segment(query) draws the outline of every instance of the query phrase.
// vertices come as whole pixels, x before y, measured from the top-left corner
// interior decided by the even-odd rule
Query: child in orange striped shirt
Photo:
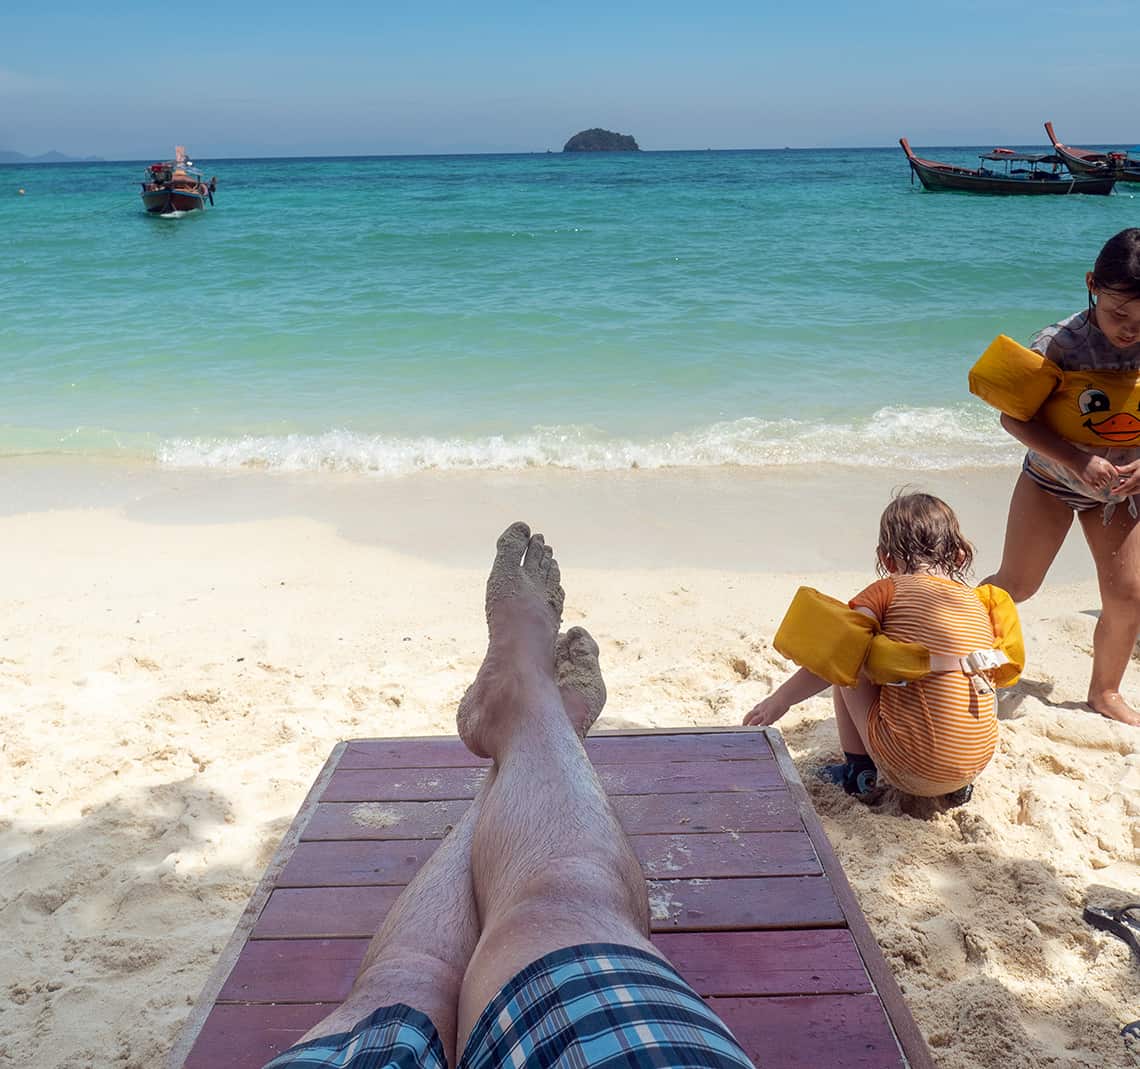
[[[877,686],[862,676],[856,686],[833,688],[836,722],[846,761],[823,768],[820,774],[852,794],[866,794],[881,777],[905,793],[926,797],[947,796],[951,805],[968,801],[974,779],[989,762],[996,748],[997,726],[994,695],[959,671],[944,671],[901,685]],[[850,608],[875,618],[886,638],[923,645],[932,653],[956,659],[978,650],[1001,649],[988,608],[964,579],[973,561],[973,546],[962,536],[956,515],[944,501],[924,493],[896,496],[881,515],[876,567],[881,577],[849,601]],[[744,717],[745,725],[771,726],[793,706],[832,685],[806,669],[801,669]],[[1006,602],[1004,592],[994,591]]]

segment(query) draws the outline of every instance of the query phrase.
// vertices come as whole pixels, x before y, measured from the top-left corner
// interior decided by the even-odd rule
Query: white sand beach
[[[455,706],[486,648],[481,593],[496,534],[512,519],[525,518],[557,548],[567,592],[566,624],[585,623],[599,641],[611,699],[599,727],[735,724],[790,668],[769,645],[779,617],[800,582],[844,597],[869,582],[878,511],[907,474],[790,469],[774,475],[742,471],[427,475],[394,481],[331,475],[210,474],[88,461],[26,458],[0,466],[0,547],[5,575],[0,627],[0,913],[7,951],[0,957],[0,1066],[149,1068],[160,1065],[262,870],[332,746],[343,737],[452,733]],[[837,852],[941,1069],[1135,1066],[1118,1029],[1140,1015],[1140,970],[1123,943],[1082,923],[1081,905],[1140,898],[1140,733],[1083,709],[1098,598],[1088,555],[1074,532],[1043,592],[1022,608],[1030,660],[1023,682],[1002,698],[1000,749],[968,807],[932,816],[864,806],[813,779],[813,770],[839,751],[826,694],[793,711],[780,725]],[[949,499],[978,547],[978,576],[997,564],[1012,472],[923,477],[920,485]],[[1140,664],[1126,680],[1125,695],[1140,702]]]

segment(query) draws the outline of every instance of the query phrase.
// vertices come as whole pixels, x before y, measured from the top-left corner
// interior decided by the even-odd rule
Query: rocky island
[[[623,152],[640,151],[638,144],[632,135],[621,134],[599,128],[592,128],[578,133],[571,137],[563,147],[563,152],[619,151]]]

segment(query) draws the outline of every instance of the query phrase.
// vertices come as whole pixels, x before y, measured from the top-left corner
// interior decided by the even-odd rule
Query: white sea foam
[[[519,470],[546,467],[591,471],[737,465],[761,467],[827,463],[860,467],[902,467],[919,471],[1007,465],[1017,460],[1018,447],[985,412],[939,408],[894,410],[884,408],[862,421],[840,424],[817,421],[772,421],[748,418],[645,440],[608,435],[596,429],[582,426],[537,427],[518,434],[463,438],[372,436],[338,430],[313,435],[257,436],[168,440],[158,450],[158,460],[168,467],[233,469],[251,467],[291,471],[318,470],[352,471],[397,476],[425,470]]]

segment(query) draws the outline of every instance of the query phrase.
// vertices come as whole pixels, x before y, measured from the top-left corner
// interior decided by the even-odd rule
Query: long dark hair
[[[881,575],[888,574],[881,558],[890,556],[903,574],[925,569],[939,572],[964,583],[973,563],[974,551],[972,544],[962,535],[956,515],[944,501],[930,494],[916,492],[897,494],[881,515],[877,552],[876,571]]]
[[[1098,255],[1092,271],[1093,281],[1097,288],[1109,290],[1140,299],[1140,228],[1129,228],[1118,233],[1107,241]]]

